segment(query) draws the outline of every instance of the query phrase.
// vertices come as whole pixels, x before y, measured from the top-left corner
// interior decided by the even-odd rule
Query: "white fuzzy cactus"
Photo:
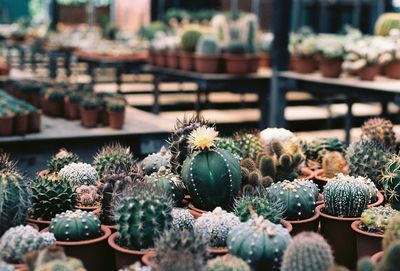
[[[63,178],[67,179],[70,182],[77,187],[81,186],[82,185],[96,185],[96,182],[98,178],[98,174],[95,168],[90,165],[91,164],[84,163],[78,162],[80,163],[72,163],[68,165],[67,165],[60,170],[59,175]]]
[[[195,222],[195,219],[191,213],[186,209],[178,208],[174,208],[172,211],[172,215],[173,219],[172,223],[172,227],[179,230],[185,230],[183,229],[192,230]]]
[[[260,132],[260,139],[264,149],[268,154],[272,154],[271,147],[271,143],[274,141],[280,141],[278,142],[286,141],[290,141],[294,139],[295,135],[290,131],[286,129],[282,128],[267,128]]]

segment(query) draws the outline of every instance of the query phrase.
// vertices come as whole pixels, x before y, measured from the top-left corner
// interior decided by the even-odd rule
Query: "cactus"
[[[355,176],[364,176],[369,178],[375,183],[378,188],[382,188],[382,184],[379,182],[383,175],[382,173],[387,162],[390,154],[387,149],[384,145],[377,141],[362,140],[354,142],[347,148],[346,153],[346,157],[350,169],[350,173]]]
[[[270,176],[266,176],[264,177],[261,172],[256,166],[255,162],[250,158],[246,158],[240,161],[242,172],[242,184],[243,188],[241,189],[245,192],[246,191],[254,191],[254,189],[263,188],[269,187],[273,182],[273,180]]]
[[[96,206],[99,204],[99,200],[98,187],[93,185],[88,186],[86,185],[82,185],[76,189],[78,206],[88,207],[89,206]]]
[[[378,266],[377,270],[391,271],[395,271],[399,269],[400,246],[400,241],[396,241],[389,246],[385,252],[383,257],[379,263],[378,262]]]
[[[282,128],[267,128],[260,132],[260,140],[264,149],[264,151],[268,154],[273,154],[272,146],[272,142],[275,141],[282,142],[291,141],[295,138],[294,134],[290,131],[286,129]]]
[[[153,173],[158,171],[161,167],[169,168],[170,166],[171,153],[163,146],[158,153],[154,153],[149,155],[143,160],[141,164],[142,168],[146,175],[149,175]]]
[[[229,234],[227,243],[230,254],[240,257],[248,263],[255,271],[270,270],[279,270],[281,259],[286,248],[291,239],[290,235],[287,230],[280,225],[274,224],[260,216],[259,218],[255,215],[252,219],[235,227]]]
[[[223,138],[219,138],[216,143],[216,146],[221,149],[224,149],[230,152],[234,155],[240,157],[242,157],[242,152],[240,147],[238,143],[235,139],[228,137],[221,137]]]
[[[58,241],[80,241],[93,239],[98,237],[102,235],[100,220],[94,215],[88,212],[80,210],[74,211],[67,211],[57,215],[52,219],[50,224],[49,231],[53,233],[55,237]]]
[[[89,164],[78,162],[80,163],[71,163],[62,168],[59,172],[60,177],[66,179],[71,182],[74,186],[78,187],[82,185],[95,185],[97,181],[98,177],[98,175],[94,167],[93,167]]]
[[[394,12],[390,13],[385,13],[380,16],[377,21],[375,25],[375,34],[378,35],[383,36],[387,36],[389,35],[391,30],[394,29],[399,29],[400,27],[400,15],[397,13]]]
[[[400,184],[399,186],[400,180],[400,155],[395,155],[389,159],[384,169],[382,178],[380,181],[384,190],[385,197],[390,203],[393,208],[400,211]]]
[[[36,271],[86,271],[81,261],[77,259],[73,258],[69,258],[65,260],[54,260],[42,265],[38,266],[35,270]]]
[[[241,157],[244,158],[250,158],[255,159],[259,153],[263,150],[259,137],[258,132],[239,132],[234,134],[234,139],[237,143],[238,146],[241,150]]]
[[[383,234],[391,218],[399,214],[400,212],[391,208],[390,206],[381,206],[377,207],[374,207],[366,209],[362,212],[361,219],[361,223],[359,227],[363,230],[370,232],[379,234]]]
[[[3,271],[16,271],[16,270],[13,266],[6,263],[0,260],[0,270]]]
[[[210,247],[225,247],[227,238],[230,231],[236,226],[240,224],[240,220],[235,214],[227,212],[218,207],[212,211],[204,214],[195,221],[194,228],[194,232],[202,237],[205,241]]]
[[[182,230],[193,230],[193,225],[194,227],[195,220],[193,216],[190,212],[189,210],[180,208],[173,208],[172,213],[172,227],[173,229]]]
[[[258,20],[257,16],[253,15],[247,15],[246,20],[246,27],[247,31],[245,32],[246,50],[247,53],[254,54],[257,52],[256,40],[256,36],[258,29]]]
[[[305,270],[310,271],[317,271],[326,270],[334,265],[334,260],[331,248],[324,238],[320,235],[316,233],[310,232],[302,232],[295,236],[288,246],[285,252],[283,257],[281,271],[301,271]]]
[[[312,217],[315,213],[316,202],[318,198],[318,187],[311,181],[304,181],[295,179],[295,180],[291,182],[286,180],[274,184],[268,188],[268,197],[272,199],[272,201],[276,202],[280,202],[283,206],[284,211],[283,216],[285,219],[293,221],[294,220],[303,220]]]
[[[336,138],[317,138],[307,141],[302,141],[301,144],[303,152],[307,160],[312,164],[312,162],[316,162],[319,164],[323,163],[323,159],[327,153],[336,151],[343,155],[345,148],[345,146],[343,142]]]
[[[48,168],[51,173],[57,173],[65,166],[71,163],[75,163],[79,162],[79,157],[75,154],[66,150],[67,149],[61,148],[58,153],[53,156],[48,162]]]
[[[123,147],[118,143],[114,143],[105,146],[97,153],[94,159],[94,165],[98,174],[102,177],[107,173],[117,173],[121,171],[128,171],[132,167],[133,163],[133,159],[132,154],[129,147]]]
[[[65,179],[61,178],[55,174],[48,174],[42,177],[40,175],[37,180],[33,183],[32,188],[32,210],[31,217],[36,219],[45,220],[50,220],[57,214],[69,210],[74,210],[76,203],[76,189],[70,182]]]
[[[188,252],[178,250],[169,250],[160,261],[158,265],[159,265],[160,270],[167,271],[187,271],[189,270],[194,271],[202,271],[205,264],[205,260],[201,257]]]
[[[374,271],[375,269],[375,265],[369,257],[365,257],[358,260],[357,265],[357,271]]]
[[[341,153],[340,153],[336,151],[325,153],[322,164],[322,168],[324,172],[324,176],[327,178],[334,178],[337,174],[342,172],[344,167],[346,166],[346,160]]]
[[[235,198],[239,191],[241,182],[241,171],[239,162],[230,152],[221,149],[215,148],[215,139],[218,134],[214,129],[203,126],[193,131],[189,136],[189,148],[195,150],[184,162],[182,169],[182,178],[195,206],[204,210],[212,210],[218,206],[225,209],[231,208]]]
[[[332,179],[325,185],[323,194],[324,196],[325,212],[331,215],[341,217],[360,217],[362,213],[370,201],[371,193],[368,186],[365,182],[365,179],[361,177],[356,178],[349,176],[344,176],[343,174],[339,174],[336,178]]]
[[[14,264],[22,263],[23,256],[29,252],[36,250],[41,249],[47,246],[54,245],[56,241],[52,233],[40,233],[35,229],[29,225],[25,226],[21,225],[19,226],[13,227],[7,230],[2,237],[0,245],[0,258],[6,262]]]
[[[204,56],[213,55],[218,55],[220,51],[218,41],[214,36],[210,35],[202,35],[199,40],[196,47],[196,54],[199,55],[206,55]]]
[[[382,247],[384,251],[388,251],[387,250],[390,246],[392,244],[395,242],[400,240],[400,215],[396,215],[390,219],[388,225],[387,225],[385,230],[384,235],[382,242]]]
[[[183,51],[190,52],[194,52],[196,49],[197,44],[202,34],[200,31],[194,30],[188,30],[184,32],[181,38],[181,48]]]
[[[230,40],[228,44],[227,51],[229,54],[236,55],[242,55],[246,53],[246,48],[244,42],[243,42],[240,40]]]
[[[0,236],[7,230],[12,227],[25,223],[27,216],[27,211],[30,206],[30,193],[29,182],[16,170],[14,162],[10,160],[9,155],[4,153],[0,155]]]
[[[381,118],[372,118],[363,123],[361,128],[362,132],[361,137],[379,141],[383,144],[389,148],[394,148],[396,143],[396,137],[395,133],[393,129],[393,123],[389,120]]]
[[[221,256],[214,259],[208,261],[204,271],[251,271],[251,270],[249,266],[246,262],[239,258],[228,254],[228,255]]]

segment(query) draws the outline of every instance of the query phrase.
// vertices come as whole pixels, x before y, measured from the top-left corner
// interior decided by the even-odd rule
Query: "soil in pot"
[[[260,56],[257,54],[249,54],[246,56],[247,60],[247,72],[250,73],[256,73],[258,71],[260,64]]]
[[[29,132],[33,133],[40,132],[41,124],[41,114],[42,116],[41,110],[37,110],[39,111],[30,112],[28,119],[28,128]]]
[[[317,63],[314,58],[315,57],[306,57],[292,56],[293,66],[294,71],[303,74],[310,73],[314,72],[317,68]]]
[[[379,73],[379,67],[377,66],[366,66],[359,70],[358,75],[360,80],[367,81],[373,81],[375,78]]]
[[[6,117],[0,117],[0,136],[8,136],[12,135],[13,132],[14,116],[8,116]]]
[[[179,61],[178,56],[176,52],[167,52],[166,54],[166,58],[167,66],[170,68],[174,69],[178,69],[179,67]]]
[[[311,217],[307,219],[300,220],[294,221],[288,221],[292,226],[293,229],[292,230],[291,235],[294,236],[301,232],[306,231],[311,231],[316,232],[318,231],[319,223],[319,214],[318,212],[314,212],[316,213]]]
[[[319,63],[319,69],[322,76],[328,78],[338,78],[340,75],[342,71],[342,62],[343,62],[341,58],[331,58],[321,57]]]
[[[400,61],[393,61],[395,62],[391,62],[386,65],[385,70],[386,76],[393,79],[400,79]]]
[[[28,127],[29,113],[23,112],[23,113],[16,115],[14,119],[14,130],[15,134],[22,135],[26,134],[28,131]]]
[[[260,67],[268,68],[272,66],[272,58],[270,54],[268,53],[260,53]]]
[[[180,51],[182,52],[179,52],[179,65],[180,69],[188,71],[194,70],[194,58],[193,53]]]
[[[111,111],[109,110],[108,112],[109,126],[113,129],[121,130],[123,127],[125,119],[125,111]]]
[[[248,63],[247,65],[248,60],[246,56],[244,55],[238,55],[226,53],[222,56],[225,62],[225,68],[227,73],[232,74],[246,74],[248,70]]]
[[[72,120],[79,119],[80,113],[80,109],[79,111],[80,106],[79,102],[74,103],[69,101],[68,97],[65,97],[64,105],[65,107],[65,117]]]
[[[206,73],[216,73],[218,72],[219,64],[220,57],[217,55],[195,55],[194,57],[194,61],[195,69],[197,72]]]
[[[357,251],[357,255],[359,259],[365,256],[371,256],[376,253],[382,250],[382,244],[383,234],[380,234],[368,232],[361,229],[360,228],[361,221],[357,220],[358,221],[354,221],[351,225],[352,230],[356,233]]]
[[[87,128],[97,127],[98,115],[98,110],[96,109],[85,109],[81,107],[80,108],[80,114],[82,125]]]

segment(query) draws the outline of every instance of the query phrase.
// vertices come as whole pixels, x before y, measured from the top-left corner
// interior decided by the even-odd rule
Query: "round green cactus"
[[[237,226],[229,233],[227,243],[230,254],[240,257],[248,263],[255,271],[270,270],[279,270],[282,257],[287,246],[291,239],[290,235],[287,230],[280,225],[275,224],[261,217],[254,216],[253,218],[248,221]]]
[[[202,34],[200,31],[194,30],[188,30],[184,32],[181,38],[181,48],[183,51],[190,52],[194,52],[196,48],[198,42]]]
[[[334,265],[334,260],[333,256],[332,251],[329,245],[322,236],[316,233],[310,232],[302,232],[294,237],[293,239],[289,244],[285,252],[283,257],[281,271],[301,271],[305,270],[310,271],[316,271],[327,270]]]
[[[98,179],[98,175],[96,169],[90,165],[85,163],[77,162],[79,163],[71,163],[62,168],[59,172],[59,176],[69,181],[76,187],[78,187],[82,185],[96,185],[96,183]]]
[[[384,233],[384,237],[382,243],[382,247],[385,252],[394,242],[395,242],[400,240],[400,215],[396,215],[390,219]]]
[[[379,234],[383,234],[391,218],[399,214],[400,212],[394,209],[389,206],[377,206],[379,207],[374,207],[366,209],[362,212],[360,228],[369,232],[377,233]]]
[[[146,175],[149,175],[156,172],[162,167],[169,168],[170,166],[171,153],[163,146],[159,152],[148,155],[142,162],[141,164],[142,168]]]
[[[205,271],[251,271],[251,270],[248,264],[240,258],[227,254],[228,255],[221,256],[211,260],[209,260],[204,270]]]
[[[242,157],[242,152],[240,147],[237,141],[232,138],[226,137],[222,137],[217,140],[216,146],[221,149],[224,149],[230,152],[234,155],[237,155],[238,157]]]
[[[71,163],[75,163],[79,161],[79,157],[75,154],[66,150],[67,149],[60,149],[58,153],[51,158],[52,159],[48,161],[48,168],[50,172],[54,173],[58,173],[62,168]]]
[[[194,222],[195,224],[195,219],[189,210],[180,208],[174,208],[172,211],[172,219],[173,217],[172,224],[172,228],[179,230],[185,230],[183,229],[189,230],[193,230]]]
[[[235,140],[238,147],[240,148],[241,152],[241,157],[244,158],[250,158],[255,159],[259,153],[263,151],[263,148],[259,137],[257,133],[241,132],[239,132],[234,135],[234,140]]]
[[[328,153],[336,151],[343,155],[345,148],[345,144],[337,138],[317,138],[307,141],[302,141],[301,143],[303,152],[307,160],[315,161],[322,164],[324,156]]]
[[[383,177],[382,177],[381,181],[384,191],[386,198],[394,209],[400,210],[400,155],[393,155],[388,161],[384,169]]]
[[[99,237],[102,233],[101,229],[100,220],[94,215],[88,212],[80,210],[72,211],[71,210],[58,214],[52,219],[50,224],[49,231],[53,233],[55,237],[58,241],[80,241],[92,239]]]
[[[123,147],[118,143],[114,143],[105,146],[97,153],[94,159],[94,165],[98,174],[102,177],[107,173],[117,173],[121,171],[128,171],[133,164],[133,157],[129,147]]]
[[[218,55],[220,51],[220,50],[217,38],[212,35],[202,35],[199,40],[196,47],[196,54],[201,55]]]

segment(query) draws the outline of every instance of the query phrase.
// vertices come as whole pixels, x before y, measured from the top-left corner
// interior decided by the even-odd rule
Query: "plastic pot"
[[[214,258],[219,256],[223,256],[229,253],[229,251],[227,247],[208,247],[207,250],[208,253],[211,258]]]
[[[377,66],[366,66],[359,70],[358,75],[360,80],[367,81],[373,81],[375,78],[379,73],[379,67]]]
[[[246,56],[247,60],[247,72],[250,73],[255,73],[257,72],[260,65],[260,56],[257,54],[249,54]]]
[[[291,235],[294,236],[301,232],[306,231],[311,231],[316,232],[318,231],[319,223],[319,214],[318,212],[314,212],[316,213],[311,217],[307,219],[300,220],[294,221],[288,220],[288,221],[292,226],[293,229],[292,230]]]
[[[264,53],[260,53],[260,67],[268,68],[271,67],[272,63],[272,58],[270,54],[265,52]]]
[[[197,72],[206,73],[216,73],[218,72],[219,64],[220,57],[217,55],[197,55],[197,53],[194,57],[194,61],[195,69]]]
[[[41,220],[31,218],[27,218],[27,222],[29,223],[36,224],[38,227],[40,231],[48,227],[49,227],[51,221]]]
[[[154,258],[156,255],[157,254],[153,251],[149,252],[144,255],[143,256],[141,260],[144,265],[152,268],[152,270],[157,270],[159,269],[159,265],[154,262]]]
[[[194,217],[196,219],[200,217],[205,213],[207,213],[207,211],[196,208],[193,204],[190,203],[188,206],[189,211]]]
[[[84,127],[89,128],[95,127],[97,126],[98,116],[98,109],[86,109],[82,107],[80,107],[80,112],[81,122]]]
[[[166,58],[167,66],[170,68],[174,69],[178,69],[179,67],[179,61],[178,57],[177,52],[167,52],[166,54]]]
[[[322,76],[328,78],[338,78],[340,75],[342,71],[342,58],[331,58],[321,57],[319,61],[319,69]]]
[[[15,116],[14,121],[14,130],[15,134],[22,135],[27,134],[29,125],[28,127],[29,114],[27,113],[22,113],[20,114]]]
[[[248,63],[248,58],[244,55],[238,55],[226,53],[222,55],[225,62],[225,68],[227,73],[232,74],[246,74],[248,71],[248,66],[247,61]]]
[[[370,256],[382,250],[382,244],[383,234],[380,234],[367,232],[359,228],[361,221],[357,220],[358,221],[354,221],[351,225],[352,230],[356,233],[357,249],[357,253],[358,259],[359,259],[365,256]]]
[[[385,72],[387,77],[394,79],[400,79],[400,61],[395,61],[388,63],[385,68]]]
[[[10,117],[0,117],[0,136],[8,136],[12,135],[13,132],[14,118],[13,116],[8,116]]]
[[[385,252],[381,251],[379,252],[378,252],[371,256],[371,258],[372,262],[377,263],[379,263],[382,258],[383,258],[384,253]]]
[[[292,60],[293,67],[294,71],[300,73],[305,74],[314,72],[317,68],[317,63],[314,58],[315,57],[308,57],[292,56],[291,60]]]
[[[36,132],[40,132],[41,128],[41,118],[42,114],[41,110],[37,110],[39,111],[31,112],[30,113],[28,119],[28,130],[33,133]]]
[[[78,102],[74,103],[70,101],[68,97],[65,97],[64,104],[65,110],[65,117],[72,120],[79,119],[80,113],[80,103]]]
[[[157,66],[161,67],[165,67],[167,63],[166,62],[166,56],[164,52],[155,52],[155,62]]]
[[[121,130],[123,127],[125,119],[125,111],[111,111],[109,110],[108,112],[109,126],[113,129]]]
[[[194,70],[194,55],[193,53],[181,51],[178,55],[179,55],[179,65],[180,69],[188,71],[190,71]]]
[[[64,100],[58,101],[49,100],[45,98],[44,100],[43,107],[43,112],[47,115],[55,117],[63,116],[64,108],[63,110],[64,104]]]

